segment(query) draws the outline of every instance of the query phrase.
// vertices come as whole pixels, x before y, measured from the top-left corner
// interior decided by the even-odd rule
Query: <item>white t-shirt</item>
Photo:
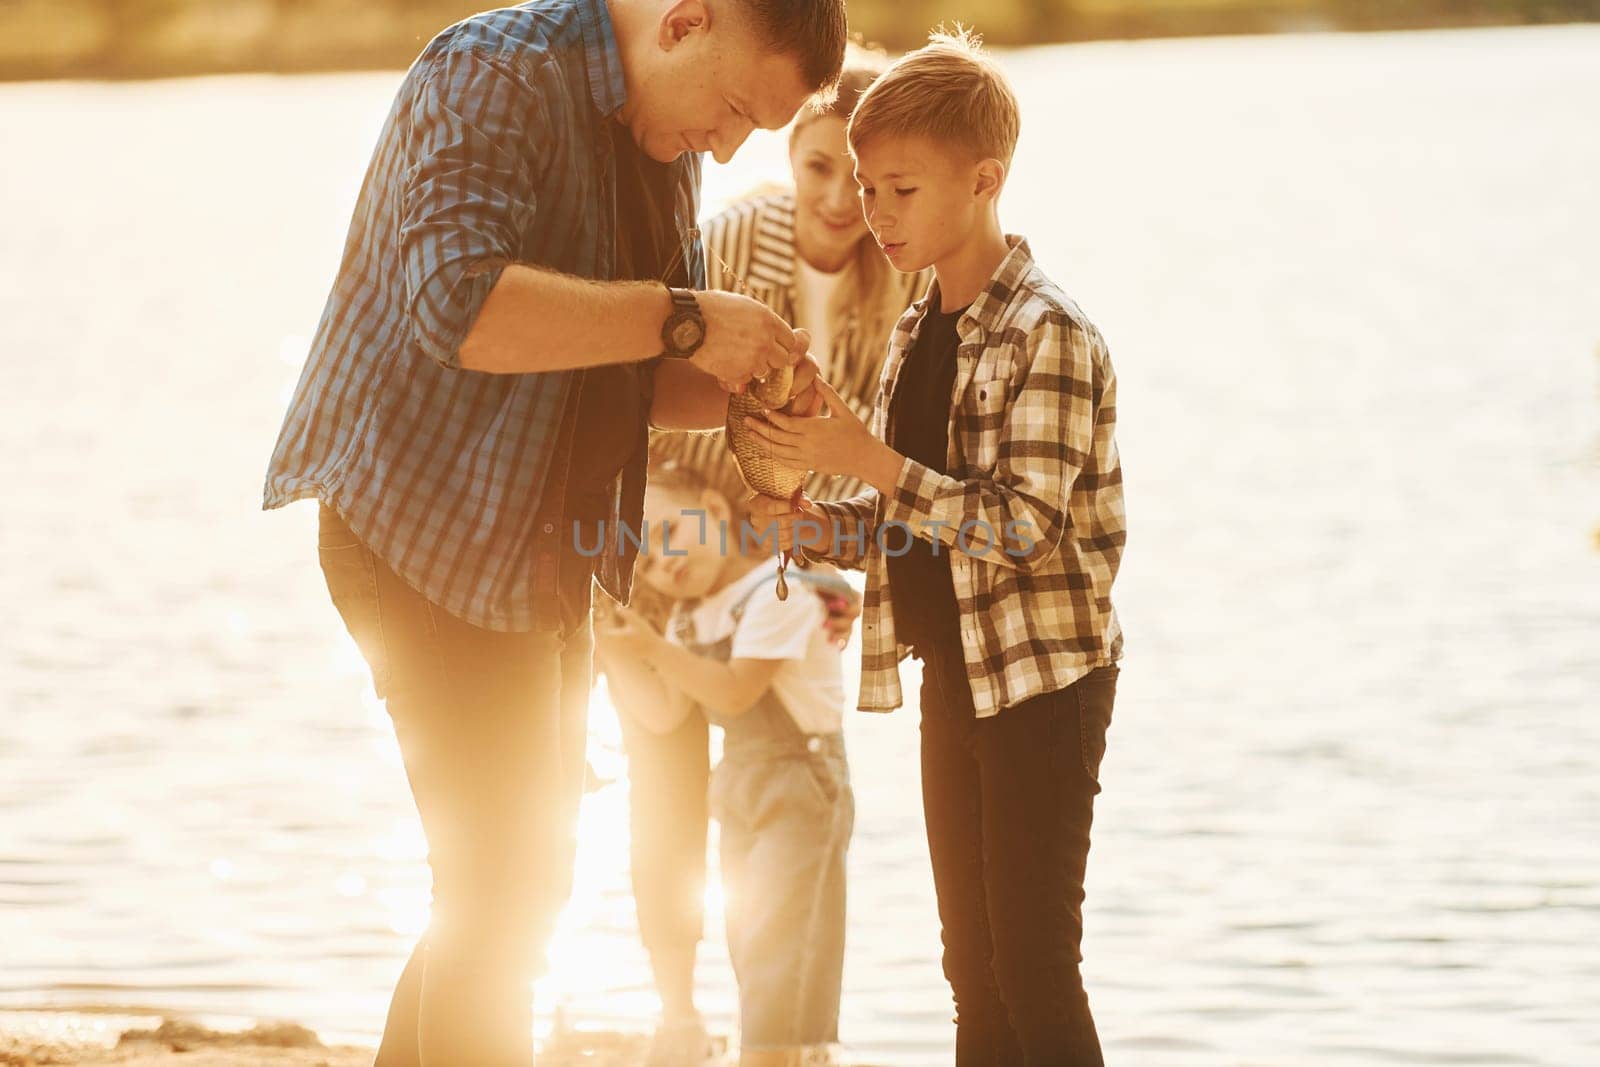
[[[835,293],[845,276],[845,270],[829,273],[818,270],[797,254],[796,258],[797,276],[796,325],[807,330],[812,336],[811,352],[825,378],[828,374],[834,335],[828,311]]]
[[[698,603],[689,615],[694,643],[709,645],[733,633],[731,659],[783,660],[772,681],[772,689],[801,731],[807,734],[832,734],[842,729],[844,691],[840,653],[830,642],[823,626],[827,610],[810,585],[790,577],[788,600],[779,602],[776,595],[776,560],[766,562]],[[742,616],[736,624],[730,610],[749,593]]]

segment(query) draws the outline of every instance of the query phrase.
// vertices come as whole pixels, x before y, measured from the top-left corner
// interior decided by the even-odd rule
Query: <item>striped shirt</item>
[[[922,536],[949,553],[963,649],[977,716],[990,717],[1035,695],[1059,690],[1122,655],[1122,633],[1110,596],[1126,539],[1121,466],[1115,442],[1116,382],[1105,343],[1079,308],[1042,274],[1023,240],[1011,236],[1012,250],[956,326],[961,337],[952,401],[953,417],[945,475],[907,458],[889,501],[872,488],[852,499],[823,503],[825,544],[807,555],[867,569],[862,628],[863,654],[859,708],[889,712],[903,702],[897,664],[906,650],[896,640],[886,553],[902,551],[908,535]],[[939,306],[937,284],[896,326],[871,422],[874,435],[889,440],[888,413],[900,371],[927,308]]]
[[[737,203],[708,220],[703,227],[707,259],[708,288],[748,292],[789,323],[795,325],[798,281],[794,193],[785,192],[755,197]],[[827,361],[829,382],[863,419],[869,416],[887,346],[886,330],[875,331],[852,310],[838,328]],[[651,463],[675,462],[701,472],[713,486],[733,500],[748,495],[721,430],[714,433],[653,433],[650,447]],[[897,309],[909,306],[931,281],[931,271],[906,274],[887,268],[882,277],[891,290],[883,298]],[[814,474],[805,489],[813,499],[853,496],[863,485],[854,479]]]
[[[621,58],[605,0],[534,0],[469,18],[436,36],[408,72],[388,114],[358,200],[341,264],[268,468],[264,508],[314,496],[339,511],[359,538],[432,603],[473,625],[505,631],[560,628],[556,571],[569,530],[563,511],[566,469],[582,373],[569,371],[501,376],[460,369],[459,349],[505,263],[529,263],[592,280],[616,279],[615,168],[608,126],[626,99]],[[700,194],[700,159],[687,153],[675,163],[675,214],[692,285],[704,285],[703,255],[694,226]],[[639,526],[646,457],[636,454],[612,486],[609,524]],[[633,545],[612,537],[596,562],[596,575],[608,593],[625,602],[632,573]]]

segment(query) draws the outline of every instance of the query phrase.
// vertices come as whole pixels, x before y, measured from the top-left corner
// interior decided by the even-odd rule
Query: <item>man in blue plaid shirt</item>
[[[812,95],[832,92],[846,43],[843,0],[534,0],[469,18],[433,39],[404,79],[379,139],[352,220],[344,256],[267,473],[265,507],[313,497],[320,502],[319,557],[333,601],[365,657],[392,719],[430,848],[433,920],[395,988],[378,1064],[490,1067],[531,1064],[529,981],[570,885],[590,671],[591,584],[626,602],[633,561],[632,542],[612,535],[593,560],[575,546],[595,544],[594,525],[639,527],[648,429],[706,429],[722,424],[727,392],[772,367],[799,364],[802,385],[814,374],[804,338],[754,299],[705,289],[699,236],[700,152],[726,162],[754,128],[782,128]]]

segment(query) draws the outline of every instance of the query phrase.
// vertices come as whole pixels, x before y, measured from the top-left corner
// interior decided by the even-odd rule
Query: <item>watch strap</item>
[[[704,341],[705,323],[698,301],[692,290],[666,286],[671,303],[671,308],[662,328],[663,357],[689,359]],[[688,349],[679,348],[672,336],[675,328],[686,319],[691,319],[698,323],[700,331],[700,340]]]

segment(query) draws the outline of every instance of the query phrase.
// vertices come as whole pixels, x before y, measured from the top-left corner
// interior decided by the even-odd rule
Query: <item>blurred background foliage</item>
[[[458,0],[0,0],[0,78],[95,77],[150,77],[236,71],[292,71],[395,68],[407,66],[426,40],[448,24],[488,5]],[[1003,46],[1092,39],[1327,30],[1365,30],[1600,20],[1600,0],[981,0],[849,0],[853,27],[868,39],[898,50],[917,44],[931,25],[958,18],[975,24],[992,44]]]

